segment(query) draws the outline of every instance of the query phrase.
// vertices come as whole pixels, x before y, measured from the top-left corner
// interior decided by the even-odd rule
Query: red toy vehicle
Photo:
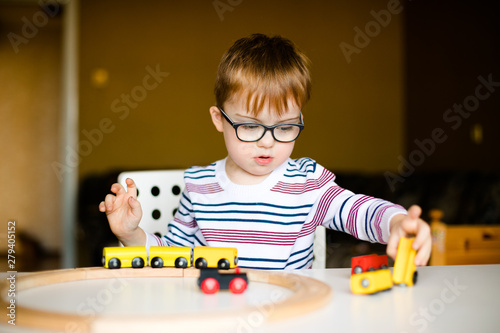
[[[388,259],[387,255],[381,255],[371,254],[373,255],[368,255],[355,257],[351,258],[351,274],[359,274],[364,272],[376,270],[381,269],[388,269]]]
[[[198,284],[202,291],[206,294],[212,294],[217,293],[219,289],[229,289],[232,293],[237,294],[241,294],[246,290],[248,282],[247,273],[240,273],[239,267],[236,267],[234,273],[220,273],[218,269],[200,269],[200,276],[198,280]]]

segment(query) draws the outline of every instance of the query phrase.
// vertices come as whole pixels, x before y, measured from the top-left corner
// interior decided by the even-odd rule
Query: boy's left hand
[[[415,238],[413,242],[413,248],[418,251],[414,261],[417,266],[425,266],[430,258],[432,244],[431,239],[430,226],[420,218],[421,212],[421,207],[414,205],[408,209],[408,215],[399,214],[393,217],[390,222],[390,234],[387,246],[387,254],[391,257],[395,259],[400,238],[410,235],[415,235]]]

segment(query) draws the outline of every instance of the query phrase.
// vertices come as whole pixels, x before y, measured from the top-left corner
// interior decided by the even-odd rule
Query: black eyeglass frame
[[[299,136],[301,132],[304,128],[302,113],[300,113],[300,124],[289,124],[285,123],[268,126],[258,123],[246,122],[241,123],[237,123],[233,122],[230,118],[219,105],[218,108],[223,116],[234,129],[237,137],[240,141],[245,142],[256,142],[262,139],[265,135],[267,131],[271,131],[271,133],[275,141],[283,143],[287,143],[295,141]],[[253,140],[242,140],[238,135],[237,128],[244,125],[257,125],[262,127],[265,129],[261,137],[257,139]],[[299,131],[296,137],[292,140],[285,141],[279,140],[275,137],[274,130],[278,127],[282,126],[294,126],[299,128]]]

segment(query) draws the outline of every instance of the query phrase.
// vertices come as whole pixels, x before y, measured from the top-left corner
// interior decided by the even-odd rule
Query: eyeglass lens
[[[244,124],[237,127],[237,135],[240,140],[245,141],[256,141],[261,139],[265,134],[266,128],[260,124]],[[285,142],[294,141],[298,136],[300,132],[300,127],[292,124],[285,124],[285,125],[269,128],[272,132],[274,139],[278,141]]]

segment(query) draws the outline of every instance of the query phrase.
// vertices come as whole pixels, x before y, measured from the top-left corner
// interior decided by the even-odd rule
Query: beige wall
[[[8,220],[16,220],[16,255],[23,254],[22,233],[41,241],[41,245],[47,250],[58,250],[61,245],[60,197],[60,183],[50,164],[58,160],[59,150],[60,88],[61,21],[57,18],[45,21],[42,12],[35,6],[0,6],[0,30],[3,37],[13,33],[18,37],[12,37],[13,44],[8,38],[0,38],[0,119],[3,127],[0,133],[0,224],[0,252],[7,249],[6,237]],[[33,25],[33,17],[38,18],[37,25],[33,28],[24,28],[26,20]]]
[[[312,100],[304,110],[306,128],[296,146],[293,157],[310,156],[333,171],[356,170],[374,172],[396,169],[397,155],[402,154],[403,130],[402,14],[393,14],[389,23],[378,32],[374,29],[369,44],[347,62],[339,46],[343,42],[354,45],[355,26],[365,30],[365,25],[375,19],[369,12],[387,9],[388,1],[222,1],[228,10],[219,16],[212,1],[107,1],[87,0],[81,2],[81,86],[80,143],[81,147],[80,176],[111,170],[154,168],[186,168],[192,165],[205,165],[225,156],[223,140],[210,121],[208,109],[214,102],[213,87],[217,65],[222,54],[236,39],[256,32],[282,35],[293,40],[312,60],[313,89]],[[147,78],[148,70],[157,68],[168,74],[157,83]],[[129,105],[121,101],[123,95],[129,95]],[[82,131],[93,134],[85,136]]]

